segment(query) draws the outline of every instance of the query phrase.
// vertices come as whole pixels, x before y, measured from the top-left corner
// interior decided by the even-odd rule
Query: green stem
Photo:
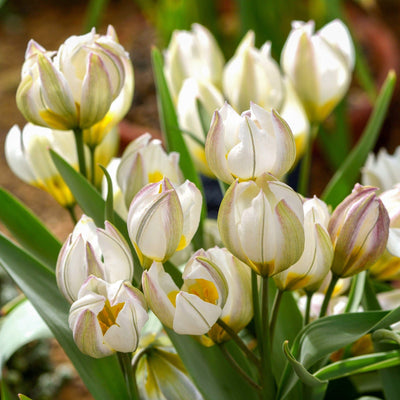
[[[75,212],[74,206],[72,205],[67,207],[66,208],[66,209],[68,212],[74,225],[78,224],[77,223],[77,218]]]
[[[260,361],[241,339],[234,330],[225,323],[222,319],[218,319],[217,321],[218,325],[222,327],[229,335],[231,338],[238,346],[249,359],[258,367],[260,366]]]
[[[312,292],[306,292],[307,302],[306,300],[306,305],[304,322],[304,326],[308,325],[310,321],[310,314],[311,310],[312,298],[314,293]]]
[[[124,377],[126,384],[129,396],[129,400],[138,400],[139,398],[138,390],[135,377],[134,378],[131,362],[131,353],[122,353],[118,352],[118,357],[120,364]]]
[[[258,348],[261,358],[263,358],[262,333],[261,315],[260,310],[260,303],[258,289],[258,276],[253,269],[251,272],[252,296],[255,328]]]
[[[223,354],[228,361],[239,374],[253,387],[259,391],[262,390],[261,386],[256,383],[241,367],[228,351],[225,346],[224,343],[220,343],[219,346]]]
[[[323,304],[322,304],[319,316],[319,318],[323,317],[326,314],[329,302],[331,298],[336,284],[339,278],[339,277],[333,274],[332,273],[332,278],[324,298]]]
[[[270,323],[269,327],[270,337],[270,341],[272,347],[275,330],[278,315],[281,302],[282,298],[284,292],[280,290],[277,290],[272,308],[272,314]]]
[[[93,146],[89,148],[90,150],[90,172],[91,182],[95,187],[95,154],[96,146]]]
[[[305,152],[303,158],[301,162],[299,178],[298,187],[298,192],[304,196],[307,196],[310,176],[311,163],[312,155],[312,150],[314,139],[317,133],[319,125],[317,124],[312,124],[309,131],[307,132],[307,136]]]
[[[77,155],[78,156],[79,172],[86,178],[87,176],[86,171],[86,167],[84,149],[83,134],[83,130],[80,128],[75,128],[74,131]]]
[[[272,373],[271,354],[271,350],[269,330],[269,312],[268,297],[269,281],[268,277],[263,277],[262,284],[262,301],[261,305],[262,325],[262,330],[263,334],[262,339],[262,345],[263,349],[262,356],[261,379],[262,389],[262,396],[263,400],[271,400],[275,398],[275,390],[276,392],[275,381]]]

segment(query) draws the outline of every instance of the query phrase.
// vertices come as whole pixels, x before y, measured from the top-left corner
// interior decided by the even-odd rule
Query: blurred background
[[[16,107],[15,95],[20,79],[20,72],[27,43],[32,38],[48,50],[56,49],[69,36],[85,33],[94,25],[100,33],[105,33],[109,23],[114,26],[121,43],[131,55],[135,72],[135,93],[131,109],[120,127],[122,144],[147,131],[160,136],[156,99],[150,55],[152,45],[162,49],[167,47],[173,29],[189,29],[193,22],[200,22],[216,36],[227,61],[231,58],[239,41],[249,29],[255,30],[257,46],[261,46],[267,39],[272,41],[272,54],[277,61],[293,20],[316,20],[316,29],[335,18],[341,18],[349,27],[357,47],[357,64],[349,94],[326,121],[314,149],[311,186],[311,192],[319,195],[335,170],[363,131],[380,87],[390,69],[400,72],[400,0],[366,0],[362,1],[318,0],[94,0],[0,0],[0,148],[4,148],[5,135],[14,124],[24,126],[25,120]],[[31,343],[10,360],[4,369],[4,376],[11,387],[37,399],[91,399],[55,342]],[[62,242],[73,228],[68,214],[49,195],[18,180],[8,168],[4,156],[0,156],[0,185],[14,194],[32,209]],[[400,143],[400,93],[397,85],[388,114],[376,148],[386,147],[391,154]],[[8,279],[0,274],[0,307],[17,293],[16,288],[3,284]],[[336,146],[337,153],[326,150]]]

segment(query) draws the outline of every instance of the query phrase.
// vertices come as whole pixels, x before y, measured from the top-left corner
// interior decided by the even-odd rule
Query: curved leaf
[[[49,338],[53,336],[49,329],[30,302],[25,300],[14,308],[9,314],[2,318],[0,326],[0,342],[2,345],[0,348],[0,379],[1,377],[1,372],[4,365],[8,360],[19,348],[32,341],[40,339]]]
[[[390,311],[374,311],[359,313],[350,313],[325,317],[319,319],[306,326],[302,330],[297,336],[292,346],[291,351],[294,356],[307,370],[318,361],[335,351],[350,344],[369,332],[379,329],[387,327],[400,320],[400,307]],[[282,377],[279,387],[278,394],[278,398],[285,398],[298,380],[290,366],[287,366]]]

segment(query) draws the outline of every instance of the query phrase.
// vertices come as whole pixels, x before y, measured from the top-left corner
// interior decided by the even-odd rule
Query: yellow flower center
[[[160,171],[156,170],[157,171],[150,172],[148,175],[148,179],[149,183],[154,183],[158,182],[162,180],[164,176]]]
[[[108,298],[105,302],[103,310],[97,315],[97,318],[99,323],[102,330],[103,335],[106,335],[105,334],[110,327],[115,324],[115,325],[119,326],[116,322],[116,320],[119,314],[125,303],[124,302],[111,306],[109,301]]]
[[[211,282],[207,280],[201,279],[196,279],[194,284],[190,285],[188,289],[188,292],[196,295],[206,302],[213,304],[217,304],[218,299],[219,297],[217,289],[215,285]]]

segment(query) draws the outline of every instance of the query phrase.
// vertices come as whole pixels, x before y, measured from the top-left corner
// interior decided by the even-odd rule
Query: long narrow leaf
[[[189,336],[176,334],[171,329],[166,329],[169,336],[177,351],[194,381],[204,396],[206,400],[228,399],[231,400],[255,400],[259,398],[256,390],[252,387],[239,375],[222,355],[218,346],[209,347],[205,347]]]
[[[393,350],[393,351],[384,352],[369,354],[340,361],[330,364],[313,374],[317,379],[329,380],[336,379],[355,374],[369,372],[400,365],[400,351]]]
[[[349,313],[321,318],[306,326],[297,336],[292,346],[291,351],[295,358],[307,369],[320,360],[337,350],[344,347],[360,338],[362,336],[374,330],[387,327],[400,320],[400,307],[390,311],[375,311],[360,313]],[[279,398],[284,398],[294,386],[298,380],[290,366],[287,366],[279,386]],[[334,336],[331,332],[335,332]]]
[[[335,207],[345,197],[350,193],[359,176],[360,170],[364,163],[369,153],[376,142],[386,114],[395,87],[396,77],[394,72],[390,71],[378,97],[374,108],[361,138],[356,146],[350,153],[343,164],[336,172],[325,189],[322,198],[329,204]]]
[[[29,210],[18,200],[5,190],[0,187],[0,220],[20,244],[30,253],[49,268],[54,270],[61,245],[59,242],[33,213]]]
[[[74,365],[83,381],[96,400],[115,400],[128,399],[128,396],[122,373],[119,367],[117,357],[113,356],[101,359],[95,359],[81,353],[75,344],[68,323],[69,305],[60,293],[57,287],[54,273],[47,268],[23,250],[11,242],[4,236],[0,234],[0,263],[6,270],[15,282],[22,290],[48,326]]]

